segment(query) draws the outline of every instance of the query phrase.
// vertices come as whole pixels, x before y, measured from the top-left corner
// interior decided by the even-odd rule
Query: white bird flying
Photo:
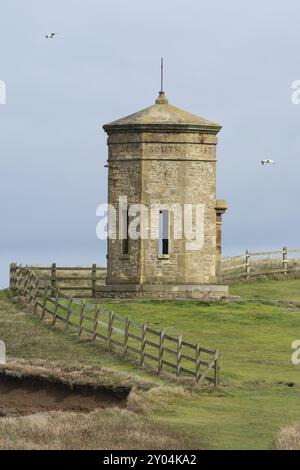
[[[46,39],[52,39],[56,37],[58,33],[54,32],[50,33],[45,35]]]
[[[263,165],[270,164],[275,164],[276,162],[270,159],[264,159],[266,160],[261,160],[261,164]]]

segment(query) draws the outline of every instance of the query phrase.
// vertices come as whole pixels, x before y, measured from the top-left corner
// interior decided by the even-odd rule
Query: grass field
[[[153,424],[163,436],[168,436],[166,446],[172,446],[172,439],[180,439],[181,445],[191,448],[228,449],[269,449],[281,428],[300,422],[300,367],[291,365],[291,343],[296,339],[300,339],[300,309],[288,302],[300,302],[300,280],[270,281],[261,280],[249,283],[235,283],[230,289],[232,295],[241,296],[240,301],[231,304],[217,303],[208,304],[195,301],[170,302],[144,301],[111,301],[103,303],[103,307],[123,316],[130,315],[132,319],[159,328],[164,328],[171,335],[183,334],[186,340],[199,343],[205,347],[218,348],[221,352],[221,387],[216,391],[191,389],[171,383],[107,353],[101,346],[79,341],[72,332],[64,333],[58,328],[52,329],[27,313],[23,312],[19,305],[13,305],[9,295],[3,291],[0,298],[0,338],[6,341],[10,358],[34,361],[56,361],[65,366],[86,366],[103,369],[103,380],[115,384],[125,380],[133,384],[146,383],[155,386],[147,390],[134,390],[131,399],[139,413],[139,420],[153,433]],[[146,448],[151,443],[144,436],[140,446]],[[3,431],[3,421],[0,427],[0,443]],[[129,444],[122,441],[123,449]],[[136,414],[128,410],[133,419]]]

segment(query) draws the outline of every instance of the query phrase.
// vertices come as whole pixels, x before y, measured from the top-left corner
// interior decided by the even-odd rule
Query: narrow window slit
[[[129,232],[128,234],[129,226],[129,219],[128,210],[122,210],[122,222],[121,226],[122,242],[122,254],[124,255],[128,255],[129,253]]]
[[[168,255],[169,253],[169,211],[167,210],[160,210],[159,215],[159,254]]]

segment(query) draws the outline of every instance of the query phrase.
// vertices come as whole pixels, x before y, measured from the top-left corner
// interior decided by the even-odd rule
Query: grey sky
[[[3,0],[0,9],[0,79],[7,83],[7,105],[0,105],[1,206],[0,257],[0,285],[6,285],[8,261],[80,264],[105,262],[105,243],[97,240],[95,233],[96,222],[95,211],[98,204],[106,201],[106,137],[101,128],[102,124],[134,112],[153,103],[159,89],[159,65],[161,55],[165,58],[165,89],[171,103],[225,126],[219,136],[218,157],[218,197],[227,199],[230,208],[224,218],[224,253],[238,253],[244,249],[280,247],[286,245],[300,247],[298,208],[299,201],[300,139],[299,127],[300,107],[291,103],[291,82],[300,78],[299,48],[300,40],[299,18],[300,6],[298,0],[242,2],[235,0],[205,2],[197,0],[129,0],[75,0],[27,1]],[[260,168],[259,161],[264,158],[271,158],[278,161],[276,165]],[[44,35],[52,30],[60,33],[56,40],[44,40]]]

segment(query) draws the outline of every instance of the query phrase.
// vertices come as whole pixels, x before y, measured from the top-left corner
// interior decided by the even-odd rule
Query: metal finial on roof
[[[161,86],[160,93],[164,93],[163,90],[163,75],[164,71],[163,58],[161,58]]]
[[[161,87],[158,98],[156,99],[155,103],[158,104],[168,104],[168,100],[163,90],[164,69],[164,65],[163,58],[161,58]]]

